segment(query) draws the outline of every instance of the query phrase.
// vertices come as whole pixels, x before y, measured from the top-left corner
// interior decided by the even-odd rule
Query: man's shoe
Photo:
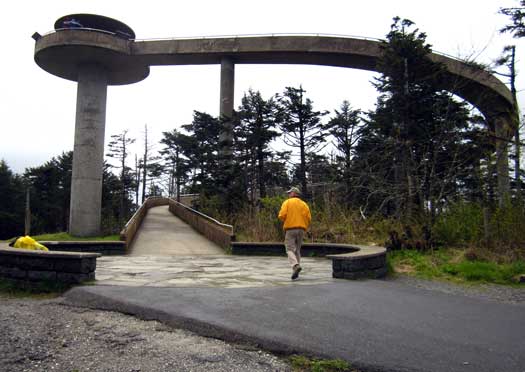
[[[294,280],[298,278],[299,274],[302,269],[299,265],[296,265],[293,270],[293,275],[292,273],[291,279]]]

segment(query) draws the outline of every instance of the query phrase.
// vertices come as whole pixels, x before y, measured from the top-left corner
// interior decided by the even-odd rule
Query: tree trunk
[[[260,198],[262,198],[266,197],[266,190],[264,176],[264,158],[262,149],[258,149],[258,180],[259,186]]]
[[[300,134],[300,173],[302,192],[303,196],[307,197],[308,193],[307,187],[306,172],[306,157],[305,153],[304,132],[302,128],[301,127]]]
[[[147,126],[146,125],[145,128],[145,133],[144,146],[143,167],[142,188],[142,203],[146,202],[145,201],[146,195],[146,189],[147,173],[147,169],[148,149]]]
[[[508,153],[508,144],[511,137],[510,129],[509,126],[512,119],[508,116],[504,117],[500,116],[494,119],[493,124],[495,128],[496,141],[496,163],[498,198],[498,203],[501,208],[510,195],[510,181],[509,176]]]
[[[510,73],[510,77],[511,91],[514,103],[514,108],[516,112],[513,114],[515,121],[514,125],[515,149],[515,159],[514,164],[515,172],[514,176],[516,184],[516,197],[521,206],[521,190],[520,167],[521,167],[520,160],[521,155],[520,138],[520,121],[518,104],[517,99],[517,93],[515,83],[516,78],[515,63],[515,46],[512,46],[511,53]]]

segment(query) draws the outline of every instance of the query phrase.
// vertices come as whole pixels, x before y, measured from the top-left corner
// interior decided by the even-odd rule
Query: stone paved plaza
[[[150,286],[159,287],[220,287],[229,288],[324,284],[335,281],[332,277],[331,261],[324,258],[303,258],[302,264],[303,270],[298,281],[290,281],[291,270],[285,257],[254,257],[218,255],[214,256],[107,256],[97,259],[96,285]]]

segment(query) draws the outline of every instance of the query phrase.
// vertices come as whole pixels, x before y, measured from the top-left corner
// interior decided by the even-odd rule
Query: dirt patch
[[[411,274],[415,273],[415,269],[412,265],[400,263],[395,266],[395,272],[401,274]]]

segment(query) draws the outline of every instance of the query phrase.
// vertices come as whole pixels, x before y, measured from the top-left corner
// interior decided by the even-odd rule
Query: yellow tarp
[[[22,236],[24,237],[19,237],[15,242],[13,246],[15,248],[27,249],[32,250],[39,250],[48,251],[48,248],[43,245],[39,243],[29,236]]]

